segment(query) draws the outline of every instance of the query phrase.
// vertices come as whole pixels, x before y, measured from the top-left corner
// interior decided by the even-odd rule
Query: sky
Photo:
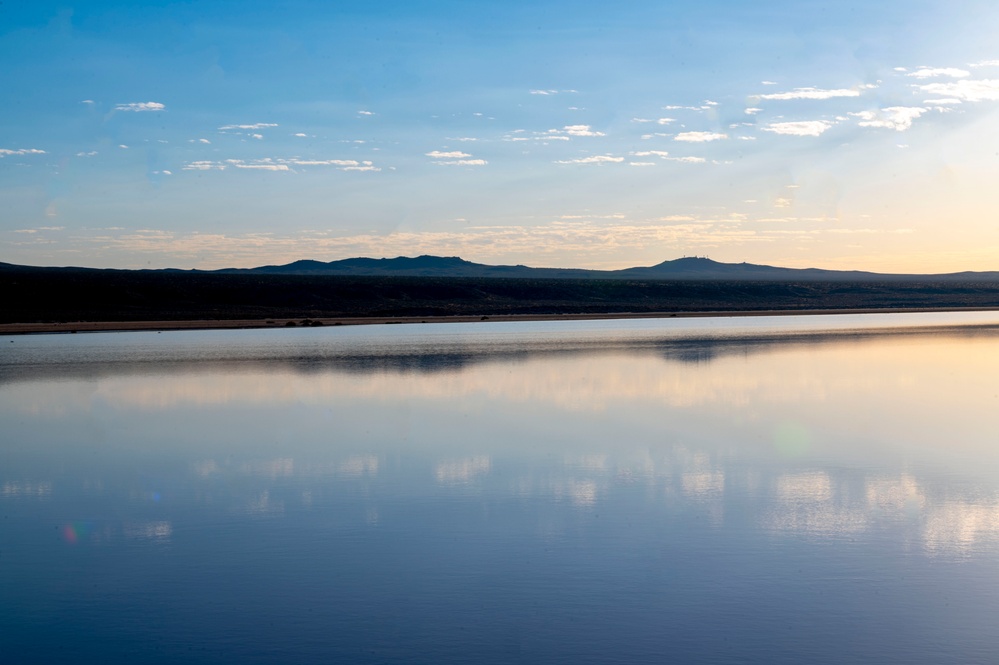
[[[6,0],[0,14],[0,262],[47,266],[221,268],[349,258],[441,254],[483,263],[609,269],[648,265],[685,256],[786,266],[924,273],[999,269],[999,4],[989,1],[628,1],[336,1],[60,2]]]

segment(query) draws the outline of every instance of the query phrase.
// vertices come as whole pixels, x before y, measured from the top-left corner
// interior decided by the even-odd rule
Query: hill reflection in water
[[[291,336],[234,333],[16,338],[0,369],[0,413],[6,429],[0,477],[2,555],[0,627],[6,650],[28,661],[67,662],[46,632],[57,622],[74,643],[73,659],[166,662],[193,658],[193,662],[343,660],[378,663],[419,653],[436,662],[585,661],[841,662],[845,661],[974,662],[999,647],[992,625],[999,601],[984,583],[999,567],[999,330],[989,325],[892,329],[794,330],[788,335],[710,327],[689,336],[625,322],[566,335],[544,326],[478,328],[493,338],[459,331],[351,331],[308,331]]]

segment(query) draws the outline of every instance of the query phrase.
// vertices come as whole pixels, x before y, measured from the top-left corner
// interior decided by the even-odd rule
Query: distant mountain
[[[475,263],[456,257],[422,256],[376,259],[359,257],[328,262],[301,260],[282,265],[271,265],[245,269],[225,269],[213,271],[183,270],[174,269],[131,271],[125,272],[161,272],[259,275],[340,276],[368,277],[373,276],[548,279],[675,280],[798,282],[802,281],[855,282],[946,281],[951,282],[999,282],[999,272],[966,272],[939,274],[891,274],[857,271],[841,271],[810,268],[798,269],[746,263],[724,263],[701,257],[688,257],[665,261],[656,265],[615,270],[596,270],[553,268],[535,268],[522,265],[491,265]],[[0,263],[0,272],[35,271],[100,271],[86,268],[43,268]]]
[[[248,269],[228,269],[215,272],[290,275],[410,276],[493,278],[562,279],[712,280],[789,281],[899,281],[904,280],[999,281],[999,272],[970,272],[914,275],[816,269],[796,269],[746,263],[724,263],[701,257],[688,257],[665,261],[653,266],[611,270],[598,270],[526,267],[522,265],[491,265],[469,262],[460,257],[417,256],[379,259],[356,258],[327,262],[303,260],[284,265],[274,265]]]

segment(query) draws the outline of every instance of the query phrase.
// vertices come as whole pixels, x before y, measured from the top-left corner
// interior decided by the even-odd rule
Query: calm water
[[[513,663],[701,662],[706,663],[995,663],[999,654],[999,313],[397,326],[277,330],[0,337],[0,662],[23,663]]]

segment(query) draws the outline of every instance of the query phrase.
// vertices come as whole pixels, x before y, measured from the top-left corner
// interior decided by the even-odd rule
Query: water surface
[[[11,662],[414,662],[442,663],[573,662],[993,662],[999,650],[997,574],[999,566],[999,314],[980,313],[377,326],[312,329],[51,335],[0,338],[0,654]]]

